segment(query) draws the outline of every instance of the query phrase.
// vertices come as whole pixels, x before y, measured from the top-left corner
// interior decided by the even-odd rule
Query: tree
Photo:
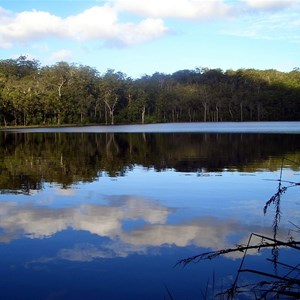
[[[85,66],[80,65],[78,68],[74,68],[74,72],[71,80],[68,86],[70,98],[74,108],[72,114],[74,119],[79,113],[80,124],[84,123],[84,118],[88,118],[91,111],[95,111],[94,110],[91,105],[95,105],[95,102],[98,96],[98,73],[95,69]]]
[[[28,59],[25,55],[18,58],[0,60],[0,123],[5,126],[13,124],[51,124],[100,122],[111,123],[181,122],[210,121],[245,121],[300,120],[300,71],[296,68],[288,73],[271,70],[241,69],[236,71],[230,70],[224,72],[220,69],[198,68],[191,70],[180,70],[170,75],[156,72],[151,76],[145,75],[138,79],[134,80],[123,73],[109,69],[104,75],[100,76],[96,69],[86,66],[59,62],[52,66],[41,67],[38,61]]]
[[[119,72],[115,73],[115,71],[111,69],[109,69],[106,73],[100,80],[100,90],[102,94],[102,98],[108,110],[110,118],[110,122],[112,126],[114,123],[114,119],[116,106],[119,100],[120,100],[120,96],[122,84],[125,76],[123,73]],[[106,122],[107,124],[107,120],[106,118]]]
[[[128,118],[130,122],[139,122],[143,124],[145,123],[145,116],[147,105],[148,99],[148,95],[146,91],[146,87],[143,84],[143,82],[137,82],[133,87],[132,89],[131,100],[128,104]]]
[[[54,121],[59,125],[61,124],[62,120],[66,114],[70,103],[68,101],[71,97],[66,93],[68,83],[70,87],[72,78],[74,74],[76,69],[74,65],[70,65],[65,62],[60,62],[51,67],[46,67],[41,70],[42,75],[45,86],[45,91],[47,95],[45,105],[45,110],[48,117],[54,117]]]

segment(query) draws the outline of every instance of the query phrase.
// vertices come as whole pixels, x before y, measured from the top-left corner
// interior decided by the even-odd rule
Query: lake
[[[176,265],[179,260],[205,252],[247,244],[250,234],[254,233],[273,238],[273,224],[277,206],[271,205],[264,216],[264,205],[277,190],[280,175],[282,179],[282,185],[289,186],[300,182],[300,122],[249,123],[201,123],[71,127],[51,128],[10,129],[0,131],[0,217],[0,290],[1,299],[214,299],[216,293],[226,290],[234,281],[244,253],[239,251],[212,259],[191,263],[186,266]],[[298,241],[299,221],[299,186],[295,185],[282,195],[280,206],[280,221],[277,237],[283,241],[294,239]],[[262,267],[265,272],[274,272],[274,251],[266,250],[254,250],[247,253],[244,264],[255,271]],[[277,258],[286,265],[295,265],[299,263],[299,250],[288,247],[280,250]],[[243,285],[262,280],[258,274],[245,274],[240,275],[238,284]],[[249,299],[249,293],[239,295],[239,299]],[[277,274],[285,274],[278,264]]]

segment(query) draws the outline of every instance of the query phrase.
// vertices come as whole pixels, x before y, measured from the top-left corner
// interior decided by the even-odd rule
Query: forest
[[[28,59],[25,55],[15,59],[0,59],[0,126],[29,126],[33,125],[42,126],[72,124],[134,124],[174,122],[211,122],[234,121],[300,121],[300,68],[295,68],[289,72],[283,72],[272,69],[268,70],[247,69],[231,70],[212,69],[199,67],[192,70],[180,70],[172,74],[156,73],[149,75],[144,75],[137,79],[133,79],[121,72],[109,69],[102,75],[94,68],[89,66],[60,62],[50,66],[41,66],[40,61]]]

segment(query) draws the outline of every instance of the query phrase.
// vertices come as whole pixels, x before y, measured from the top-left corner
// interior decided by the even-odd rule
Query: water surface
[[[111,132],[118,133],[116,132],[131,133],[160,133],[165,132],[169,133],[180,132],[191,132],[214,133],[234,133],[232,132],[241,133],[291,133],[300,134],[300,122],[294,121],[279,122],[273,121],[275,122],[213,122],[205,123],[201,122],[187,123],[173,123],[129,125],[95,126],[64,127],[38,128],[9,129],[9,131],[36,132],[67,132],[71,133],[78,132],[103,133]]]
[[[271,236],[274,211],[271,207],[266,216],[263,215],[263,205],[276,190],[283,159],[283,176],[285,180],[299,182],[299,166],[300,156],[299,123],[276,125],[276,130],[265,129],[271,125],[263,123],[264,130],[252,132],[221,130],[220,124],[218,132],[202,132],[191,130],[191,126],[200,128],[198,124],[186,126],[174,125],[159,125],[162,132],[130,130],[126,132],[111,132],[111,127],[105,132],[99,127],[40,129],[0,132],[0,190],[0,247],[1,299],[169,299],[171,294],[174,299],[202,299],[208,286],[207,298],[233,280],[240,262],[241,253],[236,253],[210,261],[205,261],[182,268],[174,266],[178,260],[203,252],[246,243],[251,232]],[[280,237],[284,238],[289,235],[292,223],[297,224],[299,219],[299,188],[288,189],[281,203],[282,217],[280,225]],[[263,252],[247,256],[247,263],[253,267],[265,264],[268,253]],[[290,260],[297,259],[297,255],[289,255]]]

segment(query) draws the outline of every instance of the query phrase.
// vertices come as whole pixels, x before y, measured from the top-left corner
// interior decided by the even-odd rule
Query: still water
[[[265,216],[262,211],[266,202],[276,191],[282,166],[282,177],[287,183],[300,181],[300,122],[264,124],[252,123],[251,127],[241,123],[227,125],[183,124],[170,125],[141,126],[38,129],[4,131],[0,132],[0,299],[212,299],[216,293],[227,288],[235,278],[243,253],[237,252],[211,260],[206,260],[184,267],[175,265],[180,260],[203,252],[246,244],[252,232],[273,237],[272,227],[275,211],[272,205]],[[297,235],[292,224],[299,224],[299,187],[289,188],[282,198],[279,236],[283,240]],[[269,251],[253,251],[247,255],[246,261],[253,269],[266,264]],[[288,249],[281,252],[281,257],[288,257],[291,265],[299,262],[299,254]],[[249,277],[243,276],[241,283],[249,282]]]

